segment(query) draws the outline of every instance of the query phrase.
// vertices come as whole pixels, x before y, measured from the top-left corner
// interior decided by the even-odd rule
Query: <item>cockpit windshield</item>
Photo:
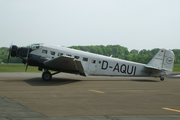
[[[35,50],[40,48],[40,44],[32,44],[31,47],[32,50]]]

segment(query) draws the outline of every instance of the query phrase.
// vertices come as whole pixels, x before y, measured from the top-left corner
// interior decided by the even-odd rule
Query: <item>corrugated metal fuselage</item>
[[[64,47],[51,46],[44,44],[43,44],[37,49],[32,51],[30,54],[36,55],[40,57],[40,58],[44,58],[48,60],[56,58],[60,56],[60,55],[67,56],[77,59],[76,57],[78,57],[78,60],[81,61],[85,73],[90,76],[153,76],[157,77],[168,74],[168,71],[164,72],[162,71],[149,69],[145,67],[147,65],[134,62],[128,61],[110,57],[105,56],[91,53],[78,50],[76,50]],[[67,70],[56,70],[58,71],[62,71],[68,72],[68,67]],[[42,53],[43,50],[46,50],[47,52],[46,54]],[[71,71],[69,71],[69,73],[74,73]],[[48,69],[52,69],[53,71],[53,67]],[[54,52],[53,54],[51,53]],[[56,64],[59,65],[61,64]]]

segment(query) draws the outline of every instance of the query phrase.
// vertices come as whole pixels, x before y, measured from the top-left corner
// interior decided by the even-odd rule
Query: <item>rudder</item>
[[[174,55],[173,51],[169,50],[166,50],[164,56],[162,68],[163,69],[171,71],[173,71],[174,61]]]

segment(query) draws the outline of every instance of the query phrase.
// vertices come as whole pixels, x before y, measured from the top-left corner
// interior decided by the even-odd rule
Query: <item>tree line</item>
[[[90,52],[107,56],[113,56],[111,57],[127,60],[142,63],[147,64],[152,58],[159,50],[158,48],[152,49],[153,50],[148,50],[144,49],[139,51],[139,50],[134,49],[130,51],[125,47],[118,45],[106,45],[108,46],[100,45],[91,46],[93,45],[89,46],[71,46],[70,48],[76,49],[79,50],[86,51]],[[8,54],[9,54],[8,48],[4,47],[1,47],[0,50],[0,62],[2,62],[6,63],[8,58]],[[175,64],[180,64],[180,49],[174,49],[172,50],[175,54]],[[9,61],[11,63],[20,63],[23,61],[19,58],[13,58],[11,57]]]
[[[111,56],[111,55],[116,58],[132,61],[146,64],[150,61],[159,50],[158,48],[152,49],[153,50],[148,50],[144,49],[139,51],[139,50],[134,49],[130,51],[125,47],[118,45],[109,45],[105,46],[101,45],[98,45],[94,46],[71,46],[70,48],[76,49],[84,51],[88,51],[90,52],[99,54],[107,56]],[[180,64],[180,49],[174,49],[172,50],[175,54],[175,64]]]

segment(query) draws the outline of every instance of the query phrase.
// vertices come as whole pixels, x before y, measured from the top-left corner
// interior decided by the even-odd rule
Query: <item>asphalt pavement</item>
[[[62,73],[55,75],[51,81],[43,81],[41,78],[41,73],[0,73],[0,120],[57,120],[61,119],[66,120],[112,120],[157,120],[161,119],[166,120],[180,120],[180,77],[179,73],[174,73],[170,76],[165,78],[165,81],[161,81],[157,78],[135,77],[83,77],[76,75]]]

